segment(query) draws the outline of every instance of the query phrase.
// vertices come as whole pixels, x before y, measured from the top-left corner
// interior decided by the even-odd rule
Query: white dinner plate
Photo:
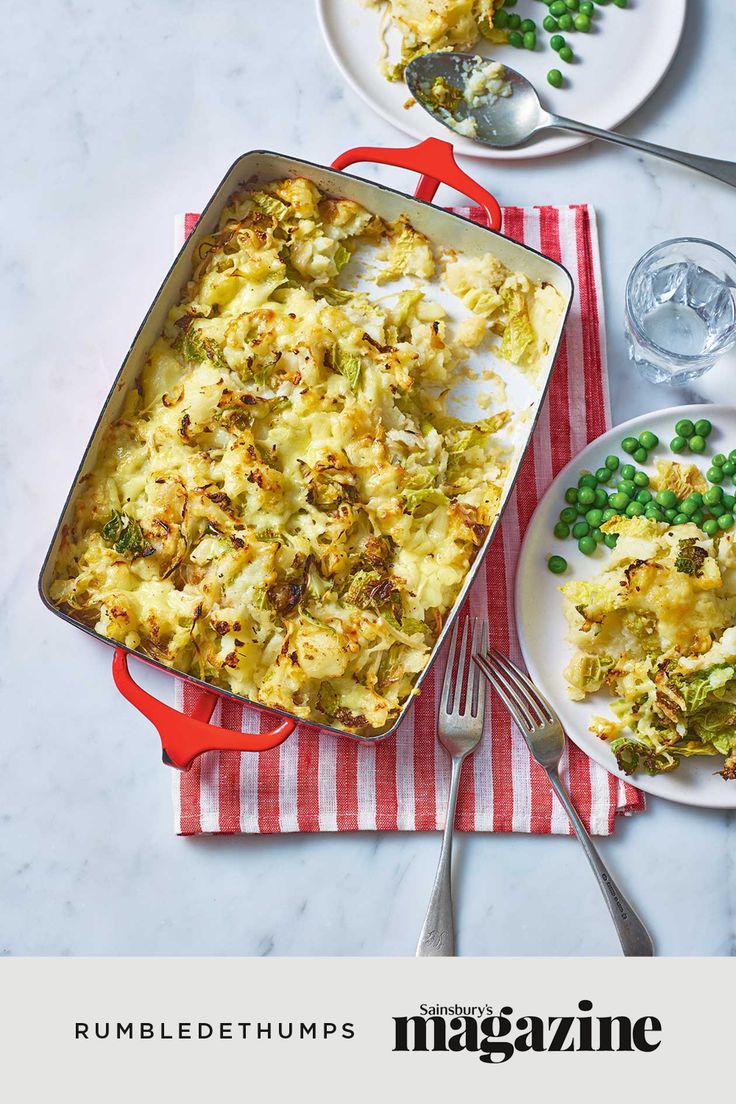
[[[514,10],[535,20],[539,29],[536,52],[481,41],[473,50],[505,62],[525,75],[537,88],[544,106],[557,113],[607,129],[614,129],[649,97],[666,73],[677,50],[684,24],[687,0],[640,0],[623,10],[612,4],[598,8],[594,33],[566,34],[578,61],[566,66],[549,46],[549,36],[541,28],[541,19],[546,13],[543,6],[531,0],[521,0]],[[410,94],[404,82],[388,82],[380,71],[379,8],[363,6],[362,0],[316,0],[319,21],[330,53],[346,81],[382,117],[406,133],[420,140],[432,135],[452,141],[457,152],[469,156],[507,160],[542,157],[570,150],[591,140],[582,136],[558,132],[519,149],[495,150],[454,134],[430,117],[419,105],[404,108]],[[561,68],[567,79],[567,87],[555,90],[545,78],[551,68]],[[391,31],[386,39],[392,48],[391,57],[396,57],[397,34]]]
[[[581,472],[601,468],[608,454],[624,455],[619,445],[624,437],[650,429],[659,437],[661,443],[643,469],[652,475],[656,457],[672,456],[667,446],[674,435],[674,424],[680,417],[711,419],[714,428],[703,457],[687,453],[678,459],[694,462],[705,472],[709,457],[720,451],[727,453],[736,446],[736,406],[700,405],[666,409],[642,416],[617,426],[586,447],[557,477],[535,511],[524,538],[517,569],[515,601],[518,634],[523,657],[533,681],[554,706],[570,738],[593,759],[613,773],[645,791],[664,798],[700,807],[736,809],[736,782],[723,780],[717,773],[723,761],[720,756],[684,759],[674,771],[651,777],[645,774],[626,776],[617,770],[615,759],[605,742],[588,730],[591,715],[613,716],[609,707],[611,696],[604,691],[588,696],[582,703],[569,700],[563,673],[573,650],[568,638],[559,585],[574,578],[584,578],[596,572],[605,562],[607,549],[601,546],[591,558],[580,553],[574,540],[560,541],[552,533],[564,503],[564,490],[575,484]],[[570,565],[564,575],[552,575],[547,566],[547,558],[554,553],[563,555]]]

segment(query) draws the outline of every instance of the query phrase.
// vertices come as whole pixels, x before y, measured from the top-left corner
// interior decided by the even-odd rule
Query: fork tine
[[[487,657],[489,666],[493,672],[493,676],[497,685],[502,687],[516,703],[516,707],[524,713],[528,728],[535,729],[542,723],[535,713],[519,688],[505,673],[498,665],[494,665],[492,657]]]
[[[498,666],[502,667],[507,673],[509,677],[514,679],[520,692],[526,689],[526,696],[536,708],[541,718],[545,721],[554,721],[556,718],[549,705],[525,673],[495,648],[489,650],[490,654],[496,661]]]
[[[485,712],[485,691],[481,697],[481,671],[477,665],[471,665],[471,671],[469,675],[469,680],[472,673],[471,708],[471,716],[477,717],[480,710],[482,716]],[[488,629],[487,622],[483,619],[479,619],[474,627],[473,637],[471,649],[471,656],[485,653],[488,647]]]
[[[459,619],[456,619],[453,628],[450,641],[450,646],[444,678],[442,694],[442,704],[441,708],[444,713],[449,715],[452,711],[454,694],[453,671],[455,667],[455,659],[457,647],[457,641],[459,626]]]
[[[456,684],[456,695],[453,704],[454,708],[454,712],[464,715],[466,711],[469,684],[470,680],[469,677],[463,693],[465,664],[467,656],[469,639],[471,626],[475,629],[472,620],[468,617],[464,623],[462,635],[459,660],[457,665]]]
[[[486,676],[519,729],[524,733],[530,732],[533,727],[528,718],[520,709],[515,702],[509,695],[497,676],[497,672],[487,661],[484,656],[476,655],[472,658],[475,663]]]

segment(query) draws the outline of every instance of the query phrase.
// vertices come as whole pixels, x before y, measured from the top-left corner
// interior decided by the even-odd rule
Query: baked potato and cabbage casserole
[[[297,177],[241,190],[232,196],[215,233],[199,244],[192,275],[116,419],[105,432],[92,470],[82,478],[70,523],[64,527],[51,592],[53,602],[95,631],[159,662],[267,706],[367,736],[386,728],[406,702],[498,508],[513,451],[509,409],[496,409],[474,423],[461,422],[449,412],[445,394],[463,371],[470,346],[484,348],[532,373],[547,359],[565,307],[557,290],[508,271],[492,255],[470,258],[440,252],[403,217],[389,224],[350,200],[323,195],[311,181]],[[439,280],[462,301],[464,318],[456,327],[425,290]],[[374,295],[348,287],[359,257],[378,286]]]
[[[444,50],[460,51],[472,48],[482,39],[499,44],[506,43],[506,32],[494,26],[493,18],[496,11],[504,6],[504,0],[366,0],[367,4],[382,9],[386,20],[399,31],[401,36],[400,59],[395,64],[384,58],[381,69],[388,80],[403,80],[405,68],[413,59],[426,53]]]
[[[655,774],[676,768],[683,759],[698,756],[718,756],[724,779],[736,779],[736,542],[731,532],[709,537],[694,524],[669,525],[641,517],[615,518],[605,523],[603,530],[618,534],[617,543],[603,569],[591,579],[569,582],[561,587],[575,651],[565,673],[572,699],[581,700],[603,688],[613,694],[612,717],[594,716],[590,729],[608,743],[622,771]]]

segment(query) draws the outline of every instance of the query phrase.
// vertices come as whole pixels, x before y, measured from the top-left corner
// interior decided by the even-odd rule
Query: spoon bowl
[[[414,98],[427,112],[444,125],[465,134],[484,144],[498,148],[512,148],[525,144],[536,131],[551,124],[551,116],[542,108],[535,87],[518,71],[504,65],[500,77],[511,89],[510,94],[484,96],[488,102],[474,107],[463,98],[452,114],[431,98],[431,88],[438,77],[453,89],[463,90],[469,78],[493,64],[495,59],[459,52],[440,52],[421,55],[410,62],[405,71],[406,82]]]
[[[561,129],[629,147],[685,166],[736,187],[736,163],[664,147],[613,131],[602,129],[546,111],[540,102],[536,89],[521,73],[492,59],[458,52],[437,52],[420,55],[406,66],[405,79],[414,99],[436,120],[456,133],[496,149],[509,149],[526,145],[539,133],[549,129]],[[483,87],[484,70],[491,66],[497,69],[493,88],[480,95],[467,95],[468,81],[479,77],[479,86]]]

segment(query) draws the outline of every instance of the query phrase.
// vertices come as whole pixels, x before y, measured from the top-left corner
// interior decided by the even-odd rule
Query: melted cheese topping
[[[106,430],[93,471],[82,480],[56,565],[52,596],[59,605],[106,637],[259,703],[360,733],[376,733],[391,723],[408,697],[499,506],[510,447],[495,436],[510,416],[506,410],[470,425],[449,416],[442,401],[463,350],[449,341],[443,309],[412,289],[376,301],[338,286],[335,279],[354,251],[368,248],[381,260],[380,283],[411,274],[426,281],[436,270],[432,245],[404,219],[388,226],[351,200],[327,198],[304,178],[235,193],[215,235],[201,242],[192,278],[150,352],[137,385],[126,395],[121,416]]]

